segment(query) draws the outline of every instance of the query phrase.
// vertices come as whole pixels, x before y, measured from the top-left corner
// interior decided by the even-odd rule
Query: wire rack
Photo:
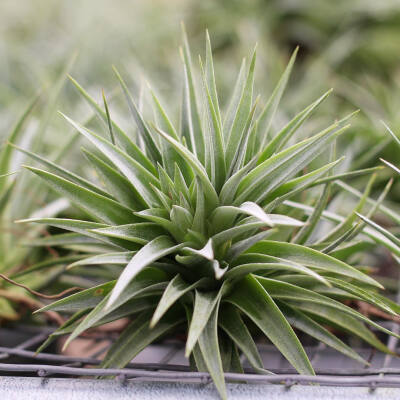
[[[101,357],[112,343],[113,338],[106,334],[97,334],[95,338],[83,335],[82,339],[90,340],[104,345],[88,357],[75,357],[44,352],[38,354],[28,349],[34,349],[43,342],[51,331],[47,329],[42,329],[31,332],[31,337],[14,347],[8,347],[0,346],[0,375],[5,374],[17,376],[38,376],[45,379],[52,377],[112,377],[118,381],[189,382],[211,383],[209,374],[201,372],[192,372],[182,356],[182,343],[174,342],[168,342],[161,344],[162,352],[160,347],[150,348],[152,360],[157,354],[159,358],[152,362],[132,362],[122,369],[104,369],[99,367],[101,363]],[[354,368],[352,363],[344,357],[339,363],[337,358],[329,360],[328,350],[323,344],[307,350],[314,365],[319,364],[316,370],[316,376],[298,375],[272,346],[260,345],[260,353],[263,358],[272,361],[273,368],[269,368],[274,375],[260,375],[252,373],[251,368],[245,367],[244,374],[232,373],[226,373],[225,377],[228,382],[244,382],[258,384],[281,384],[289,388],[294,385],[318,384],[325,386],[358,386],[369,387],[371,391],[379,387],[400,387],[400,362],[396,357],[369,350],[364,350],[364,355],[369,355],[370,366],[366,368]],[[396,347],[397,341],[390,338],[387,344],[393,351]],[[397,325],[391,328],[397,330]]]

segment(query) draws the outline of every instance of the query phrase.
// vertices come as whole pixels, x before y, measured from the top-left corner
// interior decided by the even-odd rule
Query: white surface
[[[113,380],[106,381],[94,380],[52,378],[44,379],[40,378],[0,377],[0,400],[124,400],[174,400],[178,399],[185,400],[197,399],[196,400],[218,399],[217,393],[211,384],[189,384],[129,382],[124,384]],[[372,392],[367,388],[349,387],[351,388],[333,387],[303,386],[294,386],[289,389],[279,385],[272,385],[228,384],[228,399],[266,399],[270,400],[283,399],[292,400],[307,399],[344,400],[348,399],[355,400],[367,399],[372,400],[378,399],[391,400],[400,400],[400,389],[379,388]]]

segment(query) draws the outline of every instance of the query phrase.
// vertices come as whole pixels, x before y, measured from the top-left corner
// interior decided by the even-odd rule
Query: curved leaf
[[[187,358],[190,355],[199,338],[207,323],[214,309],[218,303],[221,296],[221,288],[220,291],[214,291],[204,292],[196,290],[195,293],[193,314],[189,328],[188,337],[186,342],[185,355]]]
[[[387,334],[400,338],[400,335],[392,332],[371,320],[355,310],[341,303],[326,296],[324,296],[311,290],[306,289],[284,282],[263,277],[256,277],[257,280],[273,298],[285,300],[286,299],[305,303],[309,302],[328,307],[334,310],[348,314],[370,325]]]
[[[186,293],[196,288],[202,284],[202,280],[199,280],[192,284],[189,284],[184,281],[179,274],[171,280],[164,292],[152,317],[150,324],[150,328],[156,325],[161,318],[176,301]]]
[[[207,368],[220,395],[223,400],[227,400],[227,396],[220,350],[218,338],[218,327],[217,323],[218,319],[218,306],[213,309],[210,317],[200,335],[198,342],[200,350]]]
[[[295,244],[264,240],[264,241],[258,243],[249,249],[249,252],[256,253],[264,253],[264,254],[292,261],[299,264],[324,270],[355,279],[361,282],[364,282],[377,287],[382,288],[380,284],[373,279],[354,268],[330,256],[300,245]]]
[[[233,306],[229,304],[225,304],[221,309],[219,316],[219,324],[226,333],[227,333],[240,349],[257,372],[269,373],[264,368],[263,363],[253,339],[247,327],[243,321],[237,309]]]
[[[148,265],[157,260],[180,249],[185,246],[185,243],[177,245],[167,236],[160,236],[144,246],[136,253],[119,277],[108,301],[106,308],[110,308],[118,299],[128,285],[139,272]]]
[[[326,329],[322,326],[306,315],[298,310],[288,307],[282,310],[291,325],[309,335],[342,353],[349,357],[354,359],[363,364],[368,366],[368,362],[358,355],[352,348],[348,346]]]
[[[109,198],[84,188],[67,180],[43,170],[32,167],[25,167],[29,170],[37,175],[44,180],[46,184],[61,195],[67,197],[71,202],[91,216],[98,220],[113,224],[120,224],[132,222],[136,219],[130,210],[119,203]]]
[[[164,317],[157,326],[151,329],[149,326],[149,321],[151,317],[151,311],[145,311],[126,328],[115,343],[111,347],[101,365],[104,368],[121,368],[128,364],[137,354],[159,337],[181,324],[184,320],[183,315],[169,315]]]
[[[97,229],[93,229],[92,232],[102,236],[118,238],[140,244],[145,244],[161,235],[165,234],[165,231],[158,225],[154,223],[143,222],[133,224],[121,225]]]
[[[148,183],[151,183],[157,187],[159,186],[159,182],[155,176],[146,169],[138,162],[122,151],[110,142],[85,128],[74,121],[65,115],[61,114],[73,127],[91,142],[122,172],[135,188],[140,195],[142,199],[137,199],[142,202],[142,205],[150,205],[158,203],[154,193],[148,188]]]
[[[269,294],[253,276],[248,275],[236,285],[231,295],[224,300],[231,303],[244,313],[256,324],[300,374],[314,375],[314,371],[308,358],[300,342],[282,313],[274,302]]]

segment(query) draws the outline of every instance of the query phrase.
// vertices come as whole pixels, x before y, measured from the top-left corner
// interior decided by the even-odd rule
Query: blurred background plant
[[[43,275],[34,272],[25,274],[23,279],[17,278],[21,271],[28,270],[36,263],[42,263],[46,258],[46,253],[27,246],[38,236],[44,234],[42,230],[33,229],[28,231],[20,228],[14,224],[14,219],[36,214],[33,210],[38,210],[39,215],[55,215],[69,206],[68,202],[64,200],[47,203],[48,199],[47,192],[38,182],[25,175],[16,178],[20,165],[23,160],[20,153],[15,150],[11,143],[16,143],[35,148],[41,147],[39,141],[46,128],[44,124],[36,124],[29,116],[39,101],[39,96],[36,96],[23,113],[5,142],[0,149],[0,275],[0,320],[18,320],[26,309],[35,309],[41,304],[24,289],[7,280],[7,278],[15,277],[20,285],[27,285],[33,290],[41,289],[55,278],[55,273],[51,273]]]
[[[74,283],[62,274],[65,266],[76,258],[60,253],[51,247],[51,243],[44,243],[39,237],[48,234],[46,230],[40,229],[27,230],[15,224],[15,220],[32,216],[52,217],[68,211],[70,205],[66,199],[54,200],[48,190],[40,182],[23,172],[21,166],[26,159],[26,155],[20,151],[18,146],[42,151],[52,159],[61,161],[74,140],[73,134],[63,146],[48,146],[48,131],[66,78],[66,74],[73,64],[73,58],[65,66],[55,81],[35,95],[19,112],[19,116],[8,134],[2,141],[0,149],[0,321],[18,320],[22,317],[30,317],[32,311],[42,306],[36,291],[46,290],[51,286],[51,292],[69,288]],[[49,269],[47,274],[40,273],[43,267]],[[53,319],[60,322],[56,315],[48,315]],[[51,298],[51,294],[42,296]]]

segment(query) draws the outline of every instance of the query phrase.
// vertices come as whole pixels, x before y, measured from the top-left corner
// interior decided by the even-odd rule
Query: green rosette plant
[[[327,329],[327,325],[356,336],[382,351],[388,350],[366,326],[371,326],[386,333],[390,332],[340,300],[356,299],[367,302],[394,315],[397,307],[376,292],[382,286],[369,276],[329,253],[360,231],[352,227],[355,218],[340,220],[323,241],[312,238],[328,200],[330,183],[338,177],[332,171],[343,158],[335,159],[334,141],[348,128],[347,117],[302,140],[296,140],[296,134],[303,123],[327,96],[329,91],[300,112],[280,130],[273,132],[272,122],[295,60],[295,51],[275,89],[263,107],[253,95],[253,79],[256,57],[254,53],[248,66],[243,62],[226,112],[222,115],[215,80],[210,41],[207,35],[205,64],[200,60],[201,79],[197,79],[192,64],[188,43],[185,37],[181,51],[183,63],[183,93],[179,130],[173,124],[155,93],[150,89],[154,118],[146,117],[144,111],[136,103],[119,73],[115,70],[137,129],[134,134],[125,132],[110,116],[111,112],[105,99],[103,108],[73,79],[77,89],[94,109],[104,125],[104,134],[97,134],[65,116],[66,120],[92,144],[91,150],[83,149],[84,154],[99,176],[99,181],[94,183],[26,150],[22,150],[47,168],[26,167],[83,212],[83,219],[39,218],[27,220],[70,231],[53,237],[53,243],[76,243],[82,259],[70,265],[70,269],[108,268],[116,278],[52,303],[41,309],[72,313],[68,321],[55,332],[41,348],[60,335],[70,334],[67,344],[86,330],[127,316],[133,319],[109,350],[101,366],[116,368],[125,366],[144,348],[161,337],[187,331],[185,353],[196,370],[209,372],[222,398],[227,398],[223,372],[243,372],[239,354],[243,354],[257,373],[271,373],[265,369],[253,338],[255,328],[269,339],[300,374],[315,373],[294,328],[361,362],[366,363],[355,351]],[[321,185],[324,191],[308,215],[294,206],[311,191]],[[341,180],[352,174],[340,174]]]
[[[42,249],[26,246],[26,243],[34,240],[41,235],[41,229],[33,229],[27,230],[14,224],[16,218],[27,217],[32,215],[53,216],[68,207],[68,202],[64,199],[49,203],[48,189],[42,185],[41,190],[36,179],[30,175],[18,176],[21,160],[21,154],[12,146],[10,142],[28,144],[32,146],[38,135],[32,133],[34,129],[29,118],[40,97],[36,97],[25,110],[4,142],[0,146],[0,322],[20,319],[26,308],[35,310],[42,305],[22,287],[27,286],[33,290],[41,290],[60,273],[60,265],[62,259],[55,261],[45,260],[45,255]],[[37,263],[43,263],[48,266],[55,266],[54,270],[46,275],[38,274],[33,271],[27,271]],[[34,205],[29,199],[34,199],[38,202]],[[38,204],[47,204],[39,210]]]
[[[14,225],[14,221],[19,218],[36,217],[53,217],[67,210],[70,205],[68,200],[56,198],[46,185],[37,178],[21,169],[21,165],[28,157],[17,150],[17,145],[28,147],[36,151],[45,151],[53,159],[60,161],[65,153],[64,149],[71,148],[75,135],[64,145],[60,145],[60,139],[56,148],[48,141],[47,131],[51,129],[52,118],[55,113],[57,102],[66,79],[66,75],[72,65],[73,59],[67,63],[56,80],[52,82],[47,89],[43,89],[31,99],[11,129],[2,130],[0,142],[0,322],[17,320],[30,315],[26,310],[35,310],[44,305],[33,294],[43,290],[48,291],[50,284],[52,291],[72,286],[70,281],[62,282],[57,280],[66,266],[78,257],[63,256],[42,247],[43,241],[39,237],[43,235],[44,229],[40,225],[27,230],[25,226]],[[48,269],[46,274],[41,274],[40,269],[45,267]],[[81,278],[74,282],[82,286]],[[39,246],[33,246],[37,239]],[[48,317],[55,315],[50,313]]]
[[[357,214],[359,218],[367,224],[375,233],[374,238],[377,243],[386,247],[392,254],[398,265],[400,262],[400,240],[398,237],[398,233],[389,227],[385,227],[372,220],[369,215],[365,216],[359,213]],[[383,213],[388,220],[389,225],[400,225],[400,215],[392,207],[379,204],[377,207]],[[392,130],[385,123],[384,125],[386,129],[392,138],[394,145],[400,148],[400,140]],[[381,159],[381,162],[397,175],[400,175],[400,169],[391,162]],[[348,187],[345,188],[350,191]],[[353,194],[359,194],[353,192]]]

